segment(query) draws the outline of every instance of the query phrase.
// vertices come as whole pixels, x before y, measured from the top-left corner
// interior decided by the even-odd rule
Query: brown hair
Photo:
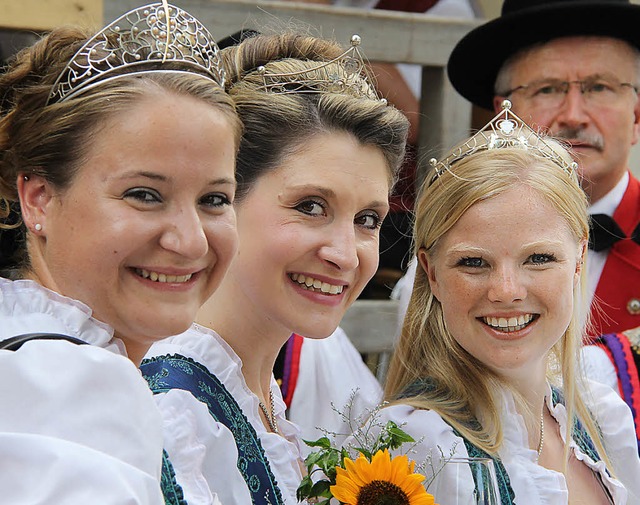
[[[25,239],[27,231],[21,221],[16,181],[19,174],[41,176],[61,192],[71,184],[91,142],[106,119],[129,108],[132,102],[150,94],[170,93],[193,97],[219,109],[234,127],[239,142],[241,127],[232,102],[226,93],[210,79],[193,73],[131,73],[103,83],[77,96],[64,101],[47,105],[48,96],[56,79],[79,48],[91,37],[92,33],[76,27],[62,27],[54,30],[33,45],[17,54],[0,79],[0,276],[12,278],[21,278],[30,265]],[[163,65],[162,69],[180,69],[180,62]]]
[[[317,67],[319,62],[329,62],[343,53],[345,49],[333,41],[294,33],[284,33],[276,35],[259,35],[245,40],[239,44],[222,50],[222,56],[227,76],[227,89],[235,104],[244,128],[239,150],[236,169],[238,184],[236,199],[241,202],[256,180],[266,171],[276,168],[285,157],[302,149],[309,137],[322,132],[347,132],[364,145],[372,145],[380,149],[387,162],[391,183],[395,182],[399,167],[404,158],[409,123],[403,114],[383,101],[341,93],[319,92],[309,89],[302,92],[279,93],[266,91],[262,74],[256,70],[263,65],[266,72],[276,74],[310,71]],[[341,71],[336,62],[326,67],[329,74],[334,70]],[[361,86],[371,86],[363,77]]]

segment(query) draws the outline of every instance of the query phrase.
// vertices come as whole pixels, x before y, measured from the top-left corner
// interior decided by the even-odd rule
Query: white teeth
[[[521,330],[529,324],[534,318],[534,314],[528,314],[524,315],[521,315],[517,317],[506,318],[486,317],[482,318],[487,325],[499,331],[506,332],[512,332]]]
[[[162,273],[158,273],[153,271],[149,271],[144,269],[136,269],[136,273],[142,277],[151,280],[155,282],[168,283],[182,283],[186,282],[191,278],[193,274],[188,274],[179,276],[173,275],[167,275]]]
[[[319,291],[323,293],[334,295],[342,293],[344,286],[336,285],[332,285],[326,282],[323,282],[317,279],[300,274],[295,273],[290,275],[290,278],[301,286],[312,291]]]

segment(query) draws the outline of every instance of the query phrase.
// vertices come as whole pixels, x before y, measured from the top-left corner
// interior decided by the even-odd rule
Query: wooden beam
[[[251,28],[261,30],[281,31],[290,28],[306,28],[311,34],[332,38],[347,45],[352,34],[357,33],[363,38],[363,50],[369,59],[397,63],[401,62],[427,65],[444,66],[453,47],[459,39],[478,23],[474,21],[442,18],[394,11],[369,10],[292,2],[244,0],[181,0],[179,5],[202,21],[218,40],[243,28]],[[130,9],[139,6],[139,0],[110,0],[105,3],[105,19],[113,19]]]
[[[454,91],[447,79],[445,69],[450,52],[459,39],[471,29],[478,25],[479,21],[440,18],[426,15],[391,11],[355,9],[304,3],[257,0],[181,0],[180,6],[195,16],[207,26],[217,40],[244,28],[251,28],[270,32],[301,28],[309,33],[336,39],[346,45],[355,32],[363,38],[362,50],[370,60],[421,65],[423,69],[423,98],[421,104],[422,119],[419,137],[419,172],[423,172],[428,155],[436,157],[468,135],[471,119],[471,105]],[[123,13],[138,6],[140,0],[110,0],[105,3],[105,19],[114,19]]]
[[[46,31],[58,26],[69,24],[75,24],[90,27],[100,27],[103,23],[103,0],[0,0],[0,8],[2,13],[0,17],[0,29],[8,29]],[[108,4],[112,0],[106,0]]]

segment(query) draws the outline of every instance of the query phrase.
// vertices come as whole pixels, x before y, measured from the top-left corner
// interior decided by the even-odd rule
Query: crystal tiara
[[[185,11],[164,1],[160,3],[149,4],[129,11],[101,30],[79,49],[54,83],[46,104],[61,102],[92,88],[100,83],[133,73],[158,72],[175,72],[196,73],[208,77],[223,88],[224,74],[217,44],[210,33],[202,23]],[[165,67],[168,62],[171,66]]]
[[[552,161],[570,175],[578,168],[577,162],[568,162],[537,133],[515,114],[511,110],[511,104],[510,100],[503,100],[502,105],[502,110],[486,125],[474,135],[467,140],[450,151],[446,157],[439,161],[433,157],[429,162],[434,172],[429,184],[431,184],[456,163],[465,158],[477,152],[481,151],[511,147],[516,147],[526,150],[530,150],[536,154]]]
[[[355,33],[350,39],[350,47],[335,59],[321,63],[313,67],[298,72],[286,73],[269,73],[265,66],[258,67],[257,72],[263,76],[263,90],[272,93],[286,94],[301,93],[333,93],[350,95],[356,97],[378,100],[386,104],[386,99],[380,97],[376,91],[359,47],[361,43],[361,37]]]

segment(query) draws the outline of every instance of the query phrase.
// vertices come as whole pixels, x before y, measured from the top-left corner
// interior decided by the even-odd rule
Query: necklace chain
[[[537,458],[538,460],[542,452],[544,444],[544,406],[543,409],[540,419],[540,439],[539,444],[537,450]]]
[[[274,404],[274,399],[273,392],[270,388],[269,393],[269,399],[271,411],[269,411],[262,401],[259,400],[259,406],[261,409],[272,432],[278,434],[279,432],[277,424],[277,420],[275,415]]]

